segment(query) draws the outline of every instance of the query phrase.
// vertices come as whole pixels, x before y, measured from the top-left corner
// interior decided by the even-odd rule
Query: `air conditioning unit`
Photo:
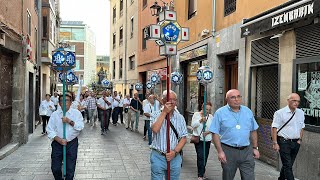
[[[0,31],[0,44],[1,46],[5,46],[5,33],[1,33]]]
[[[209,35],[209,30],[208,29],[204,29],[203,31],[202,29],[201,36],[201,37],[205,37],[205,36]]]

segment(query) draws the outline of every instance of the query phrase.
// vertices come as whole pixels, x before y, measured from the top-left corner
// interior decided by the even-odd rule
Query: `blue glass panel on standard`
[[[201,81],[202,79],[202,70],[198,70],[196,76],[198,81]]]
[[[163,35],[164,33],[164,37],[166,41],[167,42],[177,42],[179,37],[180,30],[176,25],[171,22],[170,23],[163,27],[162,29]]]
[[[65,62],[65,58],[63,53],[59,51],[55,52],[52,56],[52,61],[53,65],[60,66]]]
[[[66,61],[69,66],[74,66],[75,64],[75,56],[73,52],[68,52],[66,55]]]
[[[204,80],[209,81],[213,78],[213,72],[209,70],[207,70],[203,72],[203,76]]]

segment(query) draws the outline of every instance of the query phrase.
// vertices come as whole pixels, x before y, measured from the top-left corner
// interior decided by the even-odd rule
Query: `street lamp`
[[[150,6],[151,15],[154,16],[158,16],[161,11],[162,7],[158,5],[158,3],[156,0],[152,6]]]

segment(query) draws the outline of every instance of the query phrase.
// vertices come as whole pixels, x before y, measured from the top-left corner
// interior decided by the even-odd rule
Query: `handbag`
[[[199,143],[201,134],[202,134],[203,130],[202,130],[199,136],[193,135],[192,135],[190,139],[190,143],[194,143],[195,144]]]
[[[127,113],[128,113],[128,108],[125,108],[124,112]]]

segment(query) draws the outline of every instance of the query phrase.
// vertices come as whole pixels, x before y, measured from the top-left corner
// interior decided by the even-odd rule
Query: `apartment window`
[[[113,49],[117,48],[116,47],[116,33],[113,33]]]
[[[117,62],[113,61],[113,71],[112,76],[114,80],[115,78],[115,70],[116,66],[115,68],[116,64],[116,63]]]
[[[224,15],[227,16],[232,13],[236,11],[236,0],[224,0]]]
[[[116,7],[114,7],[113,10],[113,23],[117,22],[116,21]]]
[[[122,61],[124,60],[120,59],[119,62],[119,79],[122,79],[122,76],[123,72],[122,74],[123,69],[122,66],[123,68],[122,63]]]
[[[130,26],[130,37],[132,38],[133,37],[134,27],[134,17],[131,17]]]
[[[120,18],[123,14],[123,0],[121,0],[120,3]]]
[[[143,10],[147,5],[147,0],[143,0]]]
[[[42,20],[43,18],[43,38],[47,38],[47,32],[48,34],[47,27],[47,16],[43,16]]]
[[[123,27],[121,27],[120,29],[119,42],[120,47],[123,43]]]
[[[134,55],[130,57],[129,58],[129,68],[130,70],[134,70],[135,68],[135,56]]]
[[[146,45],[147,41],[147,37],[145,37],[146,35],[145,34],[146,28],[144,28],[142,32],[142,48],[143,50],[147,48]]]
[[[27,26],[28,30],[28,35],[31,36],[31,15],[29,11],[27,11],[27,22],[28,28]]]
[[[190,19],[196,15],[197,9],[197,0],[188,0],[188,19]]]

